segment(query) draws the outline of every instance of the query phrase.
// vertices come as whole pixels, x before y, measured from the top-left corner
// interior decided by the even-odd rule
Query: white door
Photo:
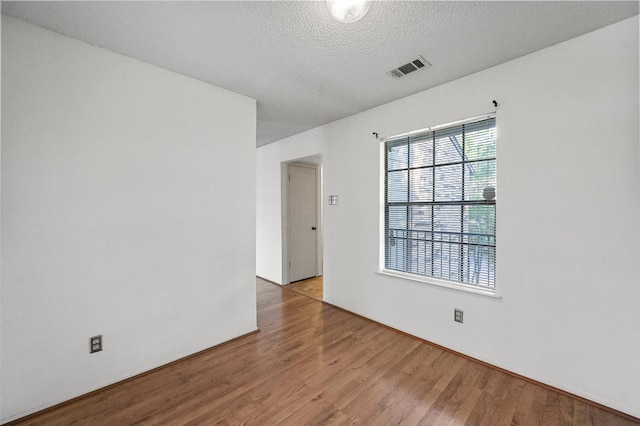
[[[316,276],[317,272],[316,264],[317,260],[317,192],[316,169],[312,167],[289,165],[289,240],[288,244],[289,260],[289,283]]]

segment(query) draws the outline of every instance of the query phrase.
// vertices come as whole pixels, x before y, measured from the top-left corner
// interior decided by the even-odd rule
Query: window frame
[[[387,235],[388,226],[387,217],[388,208],[387,195],[388,174],[387,165],[387,150],[388,142],[397,142],[406,138],[408,145],[412,143],[411,138],[421,138],[430,133],[445,132],[453,128],[490,119],[494,119],[495,139],[495,153],[493,158],[484,157],[493,161],[496,168],[493,175],[497,182],[497,147],[498,143],[496,113],[492,112],[466,119],[435,126],[380,139],[380,245],[379,274],[400,278],[483,295],[496,298],[502,298],[497,292],[497,280],[494,262],[494,268],[492,285],[481,285],[442,277],[427,274],[408,272],[412,268],[404,266],[404,270],[392,269],[387,269],[387,243],[390,239]],[[494,222],[493,227],[493,259],[497,258],[497,242],[496,238],[497,230],[497,200],[494,199],[484,205],[493,205]],[[423,270],[426,271],[435,261],[431,259],[426,262]],[[409,197],[406,202],[407,206],[424,205],[419,203],[414,204]],[[435,170],[437,166],[435,158],[430,166]],[[462,188],[464,185],[464,173],[459,181]],[[465,203],[464,196],[459,205],[464,208]],[[463,159],[460,163],[465,167],[468,160]],[[412,232],[408,224],[406,224],[407,232]],[[407,189],[407,196],[412,193],[412,189]],[[411,169],[411,165],[407,164],[407,170]],[[462,240],[464,231],[459,234]],[[435,204],[435,195],[431,204]],[[433,245],[435,240],[430,240]],[[434,150],[433,155],[437,155]],[[462,265],[463,260],[459,260]]]

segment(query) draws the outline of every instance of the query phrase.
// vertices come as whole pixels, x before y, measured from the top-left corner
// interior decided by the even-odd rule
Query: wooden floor
[[[393,425],[397,424],[410,425],[628,425],[637,424],[582,402],[474,362],[302,295],[292,290],[257,279],[259,331],[148,374],[124,382],[29,419],[23,424],[46,425],[125,425],[138,424],[161,425]]]
[[[311,298],[315,300],[322,301],[323,299],[323,279],[322,275],[317,277],[311,278],[295,282],[290,284],[286,286],[286,288],[297,292]]]

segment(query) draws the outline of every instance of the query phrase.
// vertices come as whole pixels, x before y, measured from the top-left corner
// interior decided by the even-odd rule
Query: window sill
[[[450,289],[459,291],[488,297],[496,299],[502,299],[502,296],[496,293],[495,291],[481,288],[477,288],[445,280],[441,280],[431,277],[423,277],[398,271],[384,270],[379,270],[375,273],[382,275],[399,278],[431,285]]]

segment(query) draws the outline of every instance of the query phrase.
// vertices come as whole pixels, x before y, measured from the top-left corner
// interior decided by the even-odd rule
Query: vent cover
[[[389,71],[389,74],[395,78],[400,78],[412,72],[422,69],[430,67],[430,65],[422,56],[418,56],[408,63],[398,66]]]

